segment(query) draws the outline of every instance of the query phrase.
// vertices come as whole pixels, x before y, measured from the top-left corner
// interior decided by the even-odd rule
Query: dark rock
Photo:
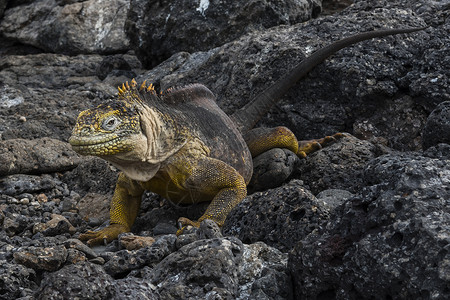
[[[66,299],[66,297],[84,299],[111,299],[115,294],[115,288],[113,279],[107,274],[101,266],[86,262],[82,262],[75,264],[67,265],[55,272],[45,274],[35,295],[37,299]]]
[[[68,143],[49,138],[43,138],[34,140],[14,139],[0,142],[0,176],[22,173],[34,174],[38,174],[54,172],[60,172],[72,169],[81,161],[77,154],[73,151]]]
[[[441,143],[435,146],[429,148],[425,151],[424,152],[424,156],[431,157],[429,158],[446,159],[450,159],[450,145]]]
[[[11,195],[19,195],[23,193],[30,193],[49,190],[55,187],[57,183],[51,176],[47,175],[38,176],[34,175],[29,175],[17,174],[4,177],[0,179],[0,189],[4,194]]]
[[[161,299],[155,291],[156,287],[150,283],[146,279],[130,277],[125,278],[117,280],[114,283],[116,292],[114,297],[111,299],[116,300],[130,299],[149,300],[157,300]]]
[[[29,246],[22,249],[18,249],[14,254],[14,258],[17,263],[24,265],[35,270],[39,270],[54,271],[58,270],[65,262],[67,258],[67,249],[63,246],[57,246],[49,248],[45,248]]]
[[[103,60],[99,65],[97,69],[97,75],[102,81],[112,72],[114,72],[114,75],[118,77],[124,75],[128,78],[133,78],[137,75],[133,72],[129,63],[126,59],[124,59],[122,55],[114,55],[110,56],[106,56]]]
[[[265,30],[271,27],[282,24],[290,24],[305,21],[318,14],[321,9],[321,1],[294,1],[276,2],[268,0],[260,1],[186,1],[152,1],[132,0],[130,6],[126,27],[132,46],[140,59],[147,67],[152,67],[180,51],[195,52],[210,49],[231,41],[246,33],[259,30]]]
[[[199,239],[206,239],[221,238],[223,237],[219,227],[214,221],[207,219],[206,219],[201,222],[198,232],[197,230],[197,235]]]
[[[69,54],[90,53],[107,53],[125,51],[128,47],[128,40],[123,29],[129,2],[122,0],[113,0],[106,6],[100,1],[93,0],[78,2],[58,3],[54,0],[45,0],[7,9],[0,25],[0,29],[5,36],[50,52]]]
[[[239,290],[240,298],[249,299],[293,299],[293,291],[291,278],[287,271],[287,254],[283,253],[276,249],[268,246],[262,242],[258,242],[250,245],[245,245],[244,256],[244,260],[241,264],[238,273],[240,285]]]
[[[77,250],[72,248],[68,248],[70,249],[67,249],[67,253],[66,264],[76,264],[78,263],[87,261],[87,259],[83,252]]]
[[[97,194],[112,194],[114,190],[118,174],[117,170],[111,166],[108,162],[99,158],[93,157],[91,158],[83,159],[77,167],[70,172],[66,172],[62,178],[63,182],[67,183],[69,189],[77,191],[83,197],[88,193],[96,193],[91,195],[92,198],[101,196]],[[83,200],[85,206],[95,205],[95,198],[90,201],[87,199]]]
[[[86,257],[90,259],[98,257],[97,256],[97,254],[90,248],[79,240],[77,239],[69,239],[65,242],[64,246],[68,249],[72,248],[84,253],[86,256]]]
[[[44,236],[54,236],[66,233],[75,233],[76,230],[65,217],[61,216],[62,215],[53,214],[52,219],[44,223],[35,224],[33,227],[33,234],[37,233],[38,232],[42,232]]]
[[[177,231],[177,227],[172,224],[171,224],[163,222],[156,224],[156,225],[153,229],[153,234],[156,235],[175,234]]]
[[[14,236],[14,235],[22,233],[28,224],[27,225],[26,217],[17,214],[13,214],[9,217],[5,217],[3,221],[2,228],[7,235],[10,236]]]
[[[156,263],[160,261],[175,250],[175,245],[176,235],[168,235],[166,236],[161,236],[150,246],[145,247],[138,250],[131,251],[127,250],[120,250],[107,256],[107,261],[104,266],[106,272],[113,276],[122,276],[133,270],[144,267],[144,266]]]
[[[358,190],[362,184],[362,173],[364,168],[368,161],[381,154],[381,149],[370,142],[359,140],[351,136],[347,136],[339,141],[316,152],[310,155],[305,159],[301,161],[297,170],[299,176],[310,189],[315,194],[327,189],[342,189],[354,192]]]
[[[364,172],[365,183],[369,186],[336,210],[326,229],[302,239],[290,255],[288,264],[294,279],[295,298],[317,298],[322,297],[343,299],[374,298],[425,299],[430,298],[445,299],[450,292],[448,288],[450,280],[449,253],[444,249],[449,242],[448,230],[449,224],[447,213],[448,200],[450,196],[450,170],[448,161],[404,154],[382,156],[370,162]]]
[[[450,101],[446,101],[441,103],[433,110],[429,116],[423,129],[423,148],[427,149],[440,143],[450,144]]]
[[[414,102],[411,97],[407,96],[397,99],[395,99],[391,102],[383,103],[378,106],[371,116],[364,116],[360,119],[357,115],[353,128],[356,137],[366,139],[373,142],[386,141],[386,145],[392,148],[400,150],[421,150],[421,130],[425,124],[427,113],[421,106]],[[361,128],[355,128],[359,123],[367,122],[371,126],[365,126],[364,134],[361,133]],[[382,110],[385,113],[377,113]]]
[[[156,266],[151,274],[149,279],[151,283],[158,286],[158,291],[162,298],[167,299],[185,299],[191,297],[197,297],[203,299],[214,296],[227,299],[232,298],[236,298],[238,290],[237,270],[242,260],[243,250],[243,246],[241,242],[234,238],[221,238],[223,239],[201,240],[189,244],[181,248],[176,252],[169,255]]]
[[[254,169],[252,177],[248,187],[249,193],[268,189],[280,186],[293,172],[295,165],[295,163],[299,161],[298,157],[292,152],[286,149],[282,149],[276,148],[277,149],[272,149],[259,155],[253,159],[253,167]]]
[[[0,3],[0,21],[3,16],[3,14],[8,2],[8,0],[1,0]]]
[[[26,289],[36,290],[37,286],[35,282],[36,278],[36,274],[34,270],[26,267],[22,265],[10,263],[6,261],[0,261],[0,283],[1,299],[18,299],[19,297],[26,296]]]
[[[223,231],[224,235],[232,235],[237,237],[245,243],[249,244],[259,241],[263,241],[269,245],[284,251],[288,251],[295,245],[296,241],[300,240],[313,231],[319,229],[329,219],[328,211],[323,202],[318,200],[296,180],[290,181],[290,183],[278,188],[264,192],[258,192],[249,196],[236,206],[228,216],[223,227]]]

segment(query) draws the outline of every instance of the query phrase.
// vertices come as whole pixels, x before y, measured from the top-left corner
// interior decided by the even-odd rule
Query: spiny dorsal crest
[[[148,93],[149,94],[153,96],[157,96],[157,94],[153,85],[154,84],[149,84],[148,86],[145,80],[142,84],[141,84],[139,88],[137,88],[138,85],[135,79],[132,79],[130,83],[128,81],[122,84],[122,86],[118,86],[118,97],[120,100],[124,100],[130,102],[136,103],[141,105],[144,103],[140,96],[140,92]]]

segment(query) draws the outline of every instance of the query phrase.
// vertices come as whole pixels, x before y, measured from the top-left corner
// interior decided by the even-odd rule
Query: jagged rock
[[[94,258],[98,257],[96,253],[90,248],[77,239],[69,239],[65,242],[64,246],[65,244],[66,249],[75,249],[85,254],[87,258],[91,259]]]
[[[221,238],[223,239],[200,240],[189,244],[181,248],[176,252],[169,255],[156,266],[151,274],[149,279],[152,284],[158,286],[158,291],[162,298],[169,299],[196,297],[205,299],[212,296],[226,298],[233,298],[237,297],[238,287],[237,269],[242,260],[243,250],[243,246],[241,242],[235,238]]]
[[[239,299],[293,299],[291,277],[287,271],[287,254],[283,253],[276,249],[268,246],[261,242],[248,245],[244,245],[243,261],[239,266],[238,278],[241,284],[239,288]]]
[[[365,169],[364,180],[366,188],[338,208],[326,228],[301,240],[290,254],[288,264],[294,279],[294,288],[297,298],[332,298],[343,299],[374,298],[425,299],[429,298],[444,299],[448,297],[450,280],[449,253],[444,248],[450,241],[449,231],[448,202],[450,198],[450,165],[448,160],[432,159],[420,155],[384,155],[371,161]]]
[[[65,262],[67,258],[67,249],[63,246],[59,246],[48,248],[35,247],[31,246],[32,247],[26,247],[23,249],[18,249],[14,254],[14,258],[16,262],[26,266],[35,270],[55,271],[59,269]]]
[[[450,159],[450,144],[446,144],[442,143],[435,146],[429,148],[425,151],[424,151],[423,155],[431,158],[442,159]]]
[[[107,53],[128,50],[128,40],[123,29],[129,4],[126,0],[114,0],[105,5],[102,1],[96,0],[69,2],[61,2],[53,0],[42,0],[7,9],[0,24],[0,29],[5,36],[50,52],[62,53],[72,55],[82,53]]]
[[[19,264],[10,263],[6,261],[2,260],[0,263],[0,283],[1,297],[4,299],[18,299],[19,297],[32,296],[33,292],[31,292],[37,288],[36,281],[36,272],[32,269],[31,269]]]
[[[107,194],[111,194],[114,189],[118,174],[117,169],[113,168],[109,163],[104,160],[94,157],[88,159],[83,158],[79,165],[74,169],[69,172],[66,172],[62,178],[62,181],[66,183],[70,189],[78,192],[83,197],[89,194],[91,195],[82,201],[86,204],[79,203],[80,208],[91,205],[96,206],[95,202],[95,198]]]
[[[351,136],[347,136],[336,142],[310,155],[298,165],[297,171],[300,175],[299,176],[314,194],[330,188],[347,190],[353,192],[357,191],[362,185],[362,173],[364,168],[368,161],[383,153],[382,149],[369,142],[357,139]]]
[[[423,129],[423,148],[427,149],[432,146],[435,146],[440,143],[445,143],[450,144],[450,101],[446,101],[441,103],[433,110],[429,116]]]
[[[68,297],[72,298],[87,299],[110,299],[116,294],[113,279],[107,274],[101,266],[87,262],[82,262],[75,264],[67,265],[55,272],[45,274],[35,295],[37,299],[64,299]]]
[[[0,188],[2,192],[7,195],[19,195],[25,193],[30,193],[50,190],[56,186],[57,182],[51,176],[46,174],[41,176],[33,175],[16,174],[7,176],[0,179]]]
[[[104,257],[107,261],[104,266],[107,273],[113,276],[116,276],[126,274],[133,270],[141,268],[148,265],[155,264],[171,253],[175,251],[175,245],[176,235],[167,235],[160,237],[150,246],[145,247],[138,250],[122,250],[112,253],[106,253]]]
[[[246,33],[259,30],[265,30],[271,27],[282,24],[292,24],[308,20],[319,13],[321,9],[321,0],[310,0],[275,2],[270,0],[258,1],[234,1],[230,0],[224,1],[197,1],[191,0],[175,1],[151,1],[133,0],[130,4],[130,10],[126,24],[126,29],[131,41],[132,46],[143,63],[148,67],[154,66],[176,53],[181,51],[194,52],[210,49],[231,41]]]
[[[41,232],[46,236],[54,236],[65,233],[70,233],[72,234],[76,232],[76,230],[73,226],[64,216],[56,214],[52,214],[51,217],[52,219],[44,223],[35,224],[33,227],[33,233]]]
[[[131,299],[148,300],[157,300],[161,299],[155,291],[156,287],[150,283],[146,279],[131,277],[126,278],[117,280],[114,283],[116,293],[112,299],[115,300]]]
[[[283,251],[288,251],[294,246],[297,241],[307,236],[308,234],[324,225],[329,218],[328,211],[323,202],[318,200],[297,180],[290,181],[290,183],[278,188],[264,192],[258,192],[246,198],[234,208],[227,218],[223,227],[223,231],[225,235],[232,235],[237,237],[245,243],[253,243],[257,241],[262,241],[273,247],[277,248]]]

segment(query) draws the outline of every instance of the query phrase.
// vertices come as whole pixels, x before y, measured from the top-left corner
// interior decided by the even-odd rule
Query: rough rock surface
[[[101,1],[97,0],[79,1],[69,1],[43,0],[24,4],[6,10],[0,25],[0,30],[5,37],[11,38],[49,52],[54,52],[72,55],[82,53],[107,53],[124,51],[128,50],[128,40],[123,29],[125,23],[129,2],[125,0],[112,0],[106,5]]]
[[[350,299],[373,298],[408,299],[446,299],[450,294],[449,286],[450,254],[447,249],[450,242],[450,216],[449,212],[450,188],[450,160],[431,159],[415,154],[392,154],[378,157],[366,165],[364,172],[364,182],[366,186],[363,190],[337,209],[327,227],[299,242],[290,254],[289,265],[294,281],[295,296],[300,299],[323,296],[329,299]]]
[[[262,241],[283,251],[287,251],[293,247],[297,241],[302,239],[325,224],[329,217],[329,210],[324,206],[324,202],[320,201],[309,191],[305,189],[299,181],[293,181],[283,186],[266,192],[261,192],[255,193],[242,201],[238,207],[233,210],[227,218],[223,228],[224,234],[236,236],[244,242],[250,244],[258,241]]]
[[[441,103],[433,110],[429,116],[423,129],[423,148],[427,149],[432,146],[436,146],[437,144],[442,143],[450,144],[450,101],[446,101]]]
[[[174,54],[181,51],[191,52],[204,51],[222,45],[250,32],[264,30],[282,24],[292,24],[305,21],[317,15],[321,9],[321,0],[280,1],[264,0],[237,1],[229,0],[199,1],[195,0],[161,1],[131,0],[126,27],[126,31],[131,40],[131,44],[137,55],[147,67],[152,67],[165,60]]]
[[[449,171],[450,147],[446,128],[448,124],[450,20],[447,1],[359,0],[339,13],[327,8],[327,13],[305,23],[296,23],[315,14],[315,1],[276,2],[272,1],[233,1],[231,7],[216,5],[219,1],[196,1],[193,10],[171,15],[166,24],[176,24],[176,34],[164,27],[166,2],[77,0],[0,1],[0,299],[88,298],[95,299],[151,299],[190,297],[194,299],[362,299],[366,298],[407,299],[448,299],[450,282],[449,251]],[[102,160],[75,156],[66,143],[79,112],[111,98],[119,84],[134,77],[154,81],[158,89],[195,82],[203,83],[217,95],[218,105],[231,114],[303,58],[327,43],[356,32],[383,27],[430,25],[425,31],[368,41],[343,50],[319,66],[293,88],[258,125],[288,125],[300,139],[315,138],[341,131],[352,135],[302,160],[294,159],[287,151],[277,150],[267,155],[277,159],[274,164],[267,164],[267,157],[258,161],[260,192],[251,195],[235,208],[223,229],[208,221],[176,238],[176,221],[179,216],[198,218],[205,206],[174,206],[154,194],[146,193],[133,232],[108,245],[90,249],[76,238],[81,232],[107,225],[109,203],[118,172]],[[151,5],[160,3],[158,30],[175,49],[192,52],[165,52],[160,55],[173,55],[150,70],[145,69],[131,48],[135,48],[145,66],[161,59],[141,51],[137,38],[157,38],[148,30]],[[234,34],[194,35],[188,29],[211,26],[211,12],[237,17]],[[306,15],[286,6],[295,2],[296,8],[307,3]],[[216,23],[216,32],[226,32],[229,25]],[[198,17],[185,27],[179,25],[195,13]],[[252,4],[255,14],[246,14],[245,5]],[[201,37],[210,39],[204,48],[194,48],[205,42]],[[173,11],[195,2],[185,1]],[[345,0],[332,3],[350,4]]]

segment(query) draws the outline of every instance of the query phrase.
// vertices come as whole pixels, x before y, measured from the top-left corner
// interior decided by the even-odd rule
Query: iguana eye
[[[102,122],[102,127],[104,130],[111,131],[115,129],[121,122],[116,116],[111,116],[107,118]]]

